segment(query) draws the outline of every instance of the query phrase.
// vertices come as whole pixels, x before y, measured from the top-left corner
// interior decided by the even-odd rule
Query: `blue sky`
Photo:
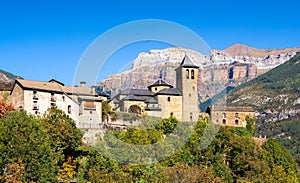
[[[0,68],[27,79],[40,80],[47,80],[54,78],[72,86],[74,73],[81,56],[93,40],[111,28],[130,21],[145,19],[161,19],[175,22],[187,27],[195,32],[203,38],[211,48],[223,49],[235,43],[240,43],[259,48],[279,48],[300,46],[299,0],[273,1],[254,0],[248,1],[161,1],[129,1],[94,1],[90,0],[84,1],[70,1],[48,0],[39,1],[29,0],[25,1],[3,0],[0,4]],[[99,80],[110,74],[118,72],[121,68],[136,57],[139,52],[168,47],[169,45],[151,42],[129,45],[114,54],[104,69],[99,75]]]

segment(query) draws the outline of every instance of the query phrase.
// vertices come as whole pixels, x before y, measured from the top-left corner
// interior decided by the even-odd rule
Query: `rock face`
[[[277,50],[271,49],[268,50],[252,48],[244,45],[236,44],[224,50],[212,50],[210,54],[206,55],[203,55],[195,51],[176,47],[159,50],[151,50],[147,53],[143,52],[134,60],[131,70],[110,76],[99,84],[103,89],[105,91],[111,91],[113,95],[127,88],[144,88],[151,84],[161,76],[171,85],[176,86],[175,75],[175,68],[177,68],[186,53],[194,63],[200,67],[199,74],[199,92],[200,100],[204,101],[224,89],[225,86],[235,86],[257,77],[259,75],[283,63],[288,60],[300,50],[300,48],[290,48]]]
[[[0,91],[6,91],[11,90],[12,87],[15,79],[17,77],[12,74],[1,70],[0,71]]]

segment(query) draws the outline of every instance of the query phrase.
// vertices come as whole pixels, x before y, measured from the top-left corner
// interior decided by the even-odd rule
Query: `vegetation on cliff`
[[[227,98],[228,105],[252,105],[258,113],[257,119],[258,129],[257,133],[263,136],[265,135],[269,138],[277,138],[295,157],[300,158],[299,140],[300,138],[298,134],[300,134],[299,127],[300,109],[299,111],[300,101],[300,54],[296,54],[291,60],[252,80],[237,87],[228,93]]]

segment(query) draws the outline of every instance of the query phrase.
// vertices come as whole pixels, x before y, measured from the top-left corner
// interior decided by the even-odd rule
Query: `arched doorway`
[[[142,110],[140,109],[142,108],[137,105],[133,105],[129,107],[129,111],[127,112],[132,113],[141,114]]]

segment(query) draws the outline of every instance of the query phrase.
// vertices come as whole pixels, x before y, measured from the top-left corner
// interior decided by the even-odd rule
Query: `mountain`
[[[285,54],[291,52],[295,52],[299,51],[299,47],[295,48],[274,49],[259,49],[251,47],[246,45],[240,44],[235,44],[231,46],[224,50],[224,53],[228,54],[232,56],[240,56],[257,57],[261,57],[263,58],[268,56],[269,55],[275,55],[280,56],[283,54]]]
[[[225,86],[237,86],[256,77],[261,74],[287,61],[299,51],[300,47],[296,48],[278,49],[267,49],[269,50],[252,48],[246,45],[236,44],[224,50],[212,50],[210,54],[204,55],[192,50],[175,47],[161,50],[150,50],[148,53],[144,52],[140,53],[134,61],[130,70],[110,76],[99,84],[104,91],[110,91],[113,95],[116,94],[122,90],[130,88],[144,88],[151,84],[155,81],[162,75],[165,80],[171,85],[175,86],[175,73],[174,69],[178,67],[185,54],[187,54],[195,64],[200,66],[200,71],[198,76],[199,84],[199,95],[201,101],[205,101],[225,89]]]
[[[0,69],[0,91],[12,90],[11,89],[15,80],[17,76],[16,76],[11,73],[4,71]]]
[[[227,105],[251,105],[256,110],[256,114],[258,129],[258,134],[270,137],[278,138],[294,155],[300,159],[300,108],[300,54],[297,54],[290,60],[266,73],[261,75],[254,79],[237,87],[228,93],[227,98]]]

